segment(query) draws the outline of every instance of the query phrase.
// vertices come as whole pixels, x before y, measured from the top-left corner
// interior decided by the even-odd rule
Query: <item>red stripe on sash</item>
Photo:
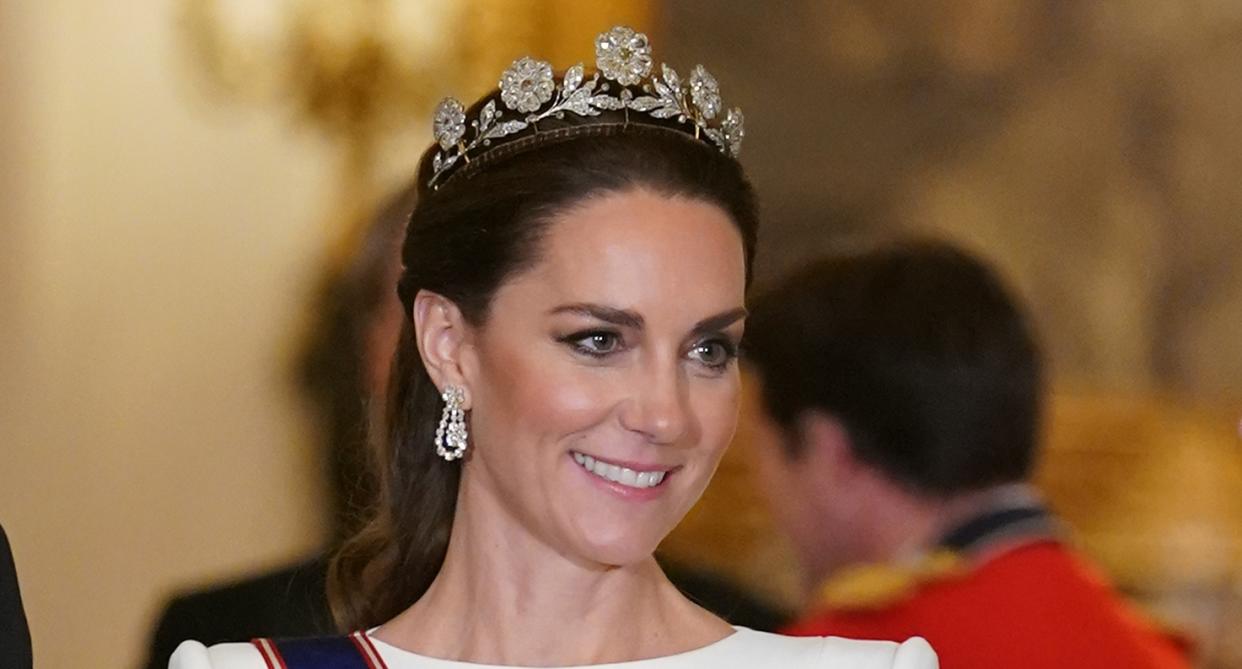
[[[250,641],[259,651],[265,662],[267,669],[287,669],[286,665],[278,650],[269,638],[261,638]]]
[[[355,644],[366,661],[369,669],[388,669],[388,668],[382,657],[365,631],[359,630],[350,635]]]

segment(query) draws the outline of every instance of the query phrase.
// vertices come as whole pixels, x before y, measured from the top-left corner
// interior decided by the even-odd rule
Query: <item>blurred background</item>
[[[1072,0],[595,1],[549,0],[132,0],[126,3],[6,0],[0,6],[0,515],[13,544],[39,666],[138,666],[161,603],[175,590],[276,565],[317,549],[329,534],[327,483],[317,424],[292,390],[292,368],[319,276],[355,251],[362,224],[384,194],[405,186],[429,137],[429,109],[445,94],[470,99],[487,89],[511,59],[532,52],[562,67],[590,57],[592,36],[618,22],[650,33],[656,56],[683,70],[703,61],[747,117],[746,163],[762,197],[765,222],[757,277],[762,282],[814,254],[870,235],[914,232],[949,237],[998,264],[1031,307],[1052,366],[1054,395],[1040,480],[1053,505],[1076,526],[1076,538],[1144,608],[1197,638],[1205,667],[1242,666],[1242,272],[1242,77],[1242,2],[1227,0],[1076,2]],[[665,547],[669,553],[734,579],[773,604],[796,607],[795,574],[734,449],[709,493]]]

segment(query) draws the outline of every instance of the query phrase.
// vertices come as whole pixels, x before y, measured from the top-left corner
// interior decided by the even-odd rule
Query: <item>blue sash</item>
[[[383,661],[363,633],[356,632],[347,636],[342,636],[276,640],[268,639],[256,639],[251,642],[259,650],[269,669],[385,669]]]

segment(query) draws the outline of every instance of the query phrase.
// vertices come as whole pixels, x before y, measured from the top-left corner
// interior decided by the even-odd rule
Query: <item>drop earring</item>
[[[445,387],[442,398],[445,404],[434,440],[437,454],[445,460],[449,462],[462,458],[467,450],[468,436],[462,406],[464,402],[464,390],[459,387],[450,385]]]

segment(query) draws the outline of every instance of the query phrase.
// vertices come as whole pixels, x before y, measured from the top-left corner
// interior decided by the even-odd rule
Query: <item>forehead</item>
[[[539,262],[501,291],[514,290],[525,293],[531,298],[562,302],[593,302],[619,308],[647,310],[679,310],[699,316],[741,306],[744,298],[745,266],[742,237],[729,217],[719,206],[701,200],[663,195],[642,189],[604,195],[586,200],[554,217],[543,239]]]

